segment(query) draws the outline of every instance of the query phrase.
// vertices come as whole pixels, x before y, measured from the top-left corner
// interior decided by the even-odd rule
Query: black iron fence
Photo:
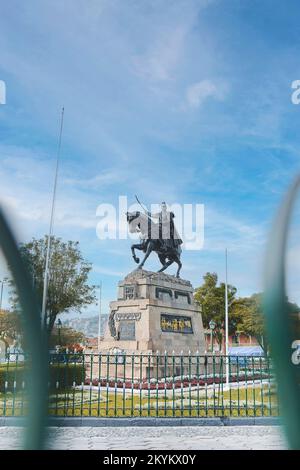
[[[227,356],[188,354],[128,354],[62,353],[50,355],[49,374],[49,396],[48,409],[49,415],[62,416],[129,417],[202,417],[239,416],[275,416],[279,414],[273,366],[269,357],[243,356]],[[30,360],[26,355],[9,353],[0,365],[0,416],[21,416],[27,414],[27,393],[26,372],[30,365]]]

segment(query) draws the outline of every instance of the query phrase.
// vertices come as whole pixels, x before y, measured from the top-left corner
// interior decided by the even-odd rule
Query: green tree
[[[75,344],[81,344],[85,342],[86,336],[81,332],[69,327],[64,326],[59,329],[55,326],[52,331],[49,342],[49,346],[53,348],[58,345],[62,347],[66,347],[71,346]]]
[[[200,287],[196,289],[195,296],[195,300],[201,308],[203,324],[206,329],[209,329],[209,321],[214,320],[216,326],[213,333],[221,349],[223,339],[225,324],[225,284],[223,283],[218,284],[218,277],[216,273],[211,273],[207,272],[203,277],[204,282]],[[236,327],[240,320],[238,313],[231,310],[231,306],[235,299],[237,289],[233,285],[228,285],[228,304],[229,308],[228,315],[228,320],[229,334],[235,333]]]
[[[78,242],[70,241],[64,242],[59,238],[51,237],[51,254],[49,272],[48,289],[45,324],[49,337],[53,329],[57,316],[63,313],[67,313],[71,311],[81,312],[81,310],[96,301],[95,292],[95,287],[88,284],[88,278],[92,265],[84,259],[80,251]],[[43,239],[37,239],[33,238],[31,241],[20,246],[20,252],[25,264],[26,264],[35,289],[38,301],[41,305],[42,301],[45,263],[48,237],[46,235]],[[15,306],[19,303],[15,293],[12,299]]]
[[[267,350],[267,340],[265,332],[264,318],[263,314],[262,305],[262,293],[253,294],[253,295],[249,297],[243,297],[235,300],[232,307],[233,311],[240,317],[240,321],[238,326],[238,330],[246,334],[254,337],[259,345],[265,350]]]
[[[0,337],[5,343],[7,347],[9,344],[9,340],[15,340],[20,337],[21,330],[21,326],[20,315],[14,312],[11,312],[7,310],[0,310]]]
[[[232,307],[233,310],[240,319],[238,327],[239,331],[251,336],[255,337],[256,341],[266,353],[268,350],[268,341],[265,327],[265,323],[262,304],[263,298],[263,293],[256,293],[248,297],[240,298],[235,300]],[[298,305],[290,302],[286,299],[291,315],[297,317],[300,310]]]

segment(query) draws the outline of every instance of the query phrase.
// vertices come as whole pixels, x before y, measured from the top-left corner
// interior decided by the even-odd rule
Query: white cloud
[[[187,2],[184,0],[177,0],[177,2],[163,0],[159,8],[146,8],[139,20],[145,25],[144,30],[140,31],[139,40],[141,43],[137,53],[132,54],[132,63],[134,73],[140,77],[151,83],[153,89],[157,90],[154,85],[155,82],[168,82],[177,79],[182,70],[183,65],[191,44],[191,39],[195,31],[200,12],[211,4],[214,0],[191,0]]]
[[[186,27],[181,26],[172,31],[165,32],[150,49],[146,54],[133,57],[133,62],[134,70],[136,74],[151,81],[165,81],[174,78],[174,73],[180,61],[181,56],[183,52],[185,36],[186,34]]]
[[[79,188],[87,189],[98,190],[104,187],[111,186],[115,186],[116,184],[123,183],[130,177],[130,171],[125,168],[120,169],[114,168],[113,169],[105,170],[89,178],[64,178],[64,184],[65,184]]]
[[[40,157],[39,152],[21,147],[15,147],[0,145],[0,153],[5,156],[1,161],[0,175],[1,181],[0,194],[1,202],[6,208],[16,226],[17,232],[35,234],[35,227],[39,233],[46,229],[49,223],[51,200],[54,176],[54,165],[53,158]],[[93,198],[82,189],[75,184],[66,185],[61,171],[57,191],[57,196],[55,212],[55,227],[67,227],[81,229],[95,229],[96,225],[95,210]]]
[[[272,196],[275,191],[279,193],[291,172],[291,159],[279,157],[277,165],[262,147],[266,141],[280,146],[276,154],[282,153],[281,116],[285,102],[290,107],[290,101],[284,96],[282,107],[278,106],[284,90],[272,106],[279,88],[276,80],[267,83],[265,69],[260,89],[255,78],[256,69],[249,77],[247,53],[236,62],[236,47],[223,47],[221,28],[215,28],[214,15],[201,15],[201,10],[214,2],[202,0],[158,0],[146,2],[115,0],[90,0],[88,7],[85,0],[55,2],[24,2],[15,9],[7,3],[0,18],[1,66],[9,80],[9,89],[14,105],[1,107],[0,120],[5,142],[15,142],[16,148],[0,146],[0,194],[16,215],[18,226],[27,237],[45,233],[48,227],[55,160],[54,148],[57,138],[57,117],[62,104],[66,107],[62,162],[55,218],[55,233],[80,240],[92,261],[100,265],[100,255],[102,269],[118,273],[121,256],[116,252],[124,250],[124,271],[131,267],[129,241],[120,242],[100,241],[96,238],[96,206],[102,202],[114,202],[118,194],[139,195],[146,204],[162,200],[172,202],[199,197],[209,210],[212,202],[219,212],[206,211],[207,227],[204,249],[194,261],[195,252],[182,254],[191,264],[185,264],[187,271],[194,265],[195,278],[199,279],[199,271],[223,269],[223,249],[227,245],[234,260],[236,282],[249,287],[256,277],[249,268],[259,261],[265,235],[263,217],[262,223],[244,208],[240,217],[233,201],[248,194],[250,208],[257,203],[252,194],[265,205],[275,200]],[[238,155],[235,146],[240,140],[250,148],[250,153]],[[229,106],[205,106],[217,104],[228,97]],[[298,163],[298,153],[293,153],[293,169]],[[148,266],[159,267],[154,255]],[[200,109],[206,113],[189,113],[181,111]],[[252,147],[253,141],[260,150],[262,158],[257,157],[257,148]],[[234,153],[227,152],[229,142]],[[255,164],[263,160],[265,168]],[[230,45],[232,29],[227,36]],[[251,171],[245,171],[251,160]],[[45,147],[49,155],[39,151]],[[230,216],[231,206],[236,218]],[[261,54],[257,65],[261,67]],[[268,153],[276,153],[273,147]]]
[[[205,79],[199,82],[193,84],[188,87],[186,91],[186,100],[188,105],[193,108],[197,108],[201,106],[207,98],[212,98],[218,100],[223,100],[227,92],[228,88],[223,82],[213,81]]]

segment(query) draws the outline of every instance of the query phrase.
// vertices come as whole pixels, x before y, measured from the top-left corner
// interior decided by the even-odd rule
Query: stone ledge
[[[169,275],[169,274],[150,271],[145,270],[141,269],[136,269],[128,274],[123,280],[119,282],[119,285],[128,282],[132,282],[137,281],[143,279],[148,279],[152,281],[163,282],[179,285],[185,286],[192,287],[192,285],[190,281],[179,278],[173,275]]]
[[[247,426],[251,425],[256,426],[270,426],[282,424],[281,418],[275,417],[244,417],[230,418],[226,417],[214,418],[154,418],[143,417],[131,418],[108,418],[86,417],[50,417],[47,422],[48,427],[121,427],[143,427],[198,426]],[[0,417],[0,427],[13,426],[11,427],[26,426],[26,418],[22,417]]]

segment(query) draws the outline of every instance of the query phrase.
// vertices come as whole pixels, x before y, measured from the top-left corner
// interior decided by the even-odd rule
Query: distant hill
[[[94,316],[88,317],[79,316],[79,317],[63,320],[62,319],[62,324],[67,327],[73,328],[75,330],[82,332],[85,336],[90,337],[97,337],[98,333],[98,316]],[[101,337],[104,334],[108,320],[108,315],[104,313],[101,317]]]

